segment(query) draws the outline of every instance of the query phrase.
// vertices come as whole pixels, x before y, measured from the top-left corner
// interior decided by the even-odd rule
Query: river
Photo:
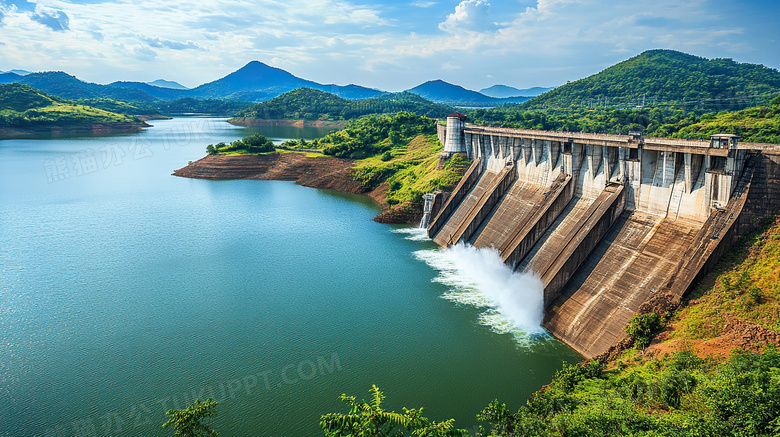
[[[152,122],[154,127],[140,133],[107,137],[0,141],[0,386],[0,436],[173,435],[162,427],[166,409],[183,407],[194,398],[212,396],[220,403],[213,427],[223,436],[289,436],[320,435],[318,420],[323,413],[347,411],[337,398],[343,393],[366,398],[373,383],[387,394],[387,409],[425,407],[425,416],[438,421],[455,418],[457,426],[474,429],[476,414],[495,397],[515,409],[533,392],[548,382],[561,363],[578,361],[577,354],[537,329],[512,326],[512,317],[502,317],[503,305],[491,305],[489,290],[481,294],[482,281],[459,269],[451,258],[414,229],[374,223],[377,207],[369,198],[301,187],[289,182],[195,180],[172,177],[171,172],[203,156],[207,143],[228,142],[257,130],[280,142],[286,138],[314,138],[325,131],[301,130],[278,132],[232,127],[219,118],[180,118]]]

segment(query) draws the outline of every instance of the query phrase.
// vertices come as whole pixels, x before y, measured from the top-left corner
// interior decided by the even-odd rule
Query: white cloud
[[[736,0],[617,0],[608,4],[595,0],[538,0],[529,7],[506,1],[464,0],[448,11],[440,1],[412,0],[406,3],[354,3],[350,0],[203,0],[198,2],[142,0],[112,0],[79,4],[64,0],[44,0],[44,4],[21,0],[0,0],[0,12],[3,16],[0,32],[0,65],[37,71],[60,69],[90,81],[173,79],[193,86],[216,79],[255,59],[286,69],[299,76],[322,82],[355,83],[392,90],[404,89],[436,77],[473,88],[502,83],[519,86],[556,85],[585,76],[649,48],[673,48],[708,57],[720,56],[780,66],[780,55],[768,41],[780,39],[776,26],[747,26],[722,10],[724,4],[741,11],[751,7]],[[69,31],[43,33],[41,24],[32,21],[31,14],[57,16],[55,11],[63,12]],[[772,10],[754,10],[755,18],[779,14],[777,6]],[[756,60],[739,58],[746,53]],[[759,39],[756,29],[764,29]]]
[[[145,61],[153,61],[156,57],[156,52],[147,47],[139,46],[133,48],[133,52],[138,60]]]
[[[56,10],[50,11],[42,10],[38,13],[34,13],[30,15],[31,19],[49,28],[54,31],[64,31],[69,30],[69,18],[67,14],[60,10]]]
[[[150,47],[157,48],[166,48],[174,50],[185,50],[189,49],[198,50],[203,50],[200,46],[194,42],[190,41],[183,42],[157,37],[140,37],[140,39],[147,43]]]
[[[451,33],[456,33],[464,31],[475,32],[479,32],[492,30],[497,27],[495,23],[491,21],[489,14],[490,4],[483,0],[463,0],[456,7],[454,12],[448,15],[446,20],[439,24],[439,28],[444,31]]]

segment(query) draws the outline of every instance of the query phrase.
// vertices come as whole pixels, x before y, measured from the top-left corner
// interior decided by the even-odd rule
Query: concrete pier
[[[713,136],[712,141],[644,138],[640,134],[610,135],[493,128],[464,125],[461,132],[439,129],[440,138],[450,149],[465,153],[475,161],[427,231],[441,247],[463,242],[497,249],[506,263],[539,276],[544,284],[545,328],[588,358],[599,355],[626,336],[623,329],[642,304],[655,293],[668,293],[678,299],[688,292],[738,236],[747,234],[756,226],[757,218],[771,215],[780,208],[780,145],[741,143],[733,136]]]

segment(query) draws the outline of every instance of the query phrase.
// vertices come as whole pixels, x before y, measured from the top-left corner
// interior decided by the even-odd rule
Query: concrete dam
[[[481,127],[465,124],[465,117],[457,113],[447,118],[447,127],[439,126],[439,137],[444,146],[443,156],[464,152],[473,162],[453,192],[427,195],[426,210],[431,211],[427,234],[442,248],[462,242],[498,250],[503,260],[517,270],[536,273],[544,284],[545,328],[587,358],[597,356],[627,337],[623,329],[646,301],[658,293],[678,301],[710,270],[735,239],[755,229],[762,219],[780,210],[780,145],[741,143],[734,135],[714,135],[710,141],[645,138],[639,132],[628,135],[591,134]]]

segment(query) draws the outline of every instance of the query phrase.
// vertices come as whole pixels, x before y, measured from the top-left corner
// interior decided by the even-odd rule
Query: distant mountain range
[[[148,102],[186,98],[207,99],[223,99],[239,101],[262,102],[299,88],[308,88],[327,92],[351,100],[373,98],[387,93],[383,91],[353,84],[347,85],[323,84],[300,78],[284,70],[253,61],[236,71],[214,81],[189,89],[175,82],[160,79],[150,83],[127,81],[120,81],[105,85],[85,82],[63,72],[47,72],[22,75],[12,72],[0,73],[0,83],[20,83],[69,99],[87,99],[103,97],[132,102]],[[439,80],[424,83],[407,91],[438,103],[468,106],[493,106],[505,103],[517,103],[525,101],[531,97],[493,97]]]
[[[408,90],[408,92],[419,95],[429,100],[436,102],[454,105],[467,106],[494,106],[509,103],[521,103],[531,99],[531,97],[520,97],[498,98],[488,96],[478,92],[466,89],[460,86],[451,84],[441,80],[432,80],[424,83]]]
[[[599,73],[553,89],[539,87],[520,89],[504,85],[495,85],[477,92],[440,80],[428,81],[406,91],[437,103],[465,107],[489,107],[509,103],[520,103],[524,109],[560,109],[589,107],[634,108],[638,106],[667,106],[704,111],[738,109],[767,103],[780,93],[780,71],[760,65],[737,63],[730,59],[708,59],[670,50],[650,50],[610,67]],[[236,71],[216,80],[188,89],[175,82],[160,80],[151,83],[135,82],[116,82],[106,85],[85,82],[63,72],[32,73],[21,75],[14,71],[0,73],[0,83],[19,83],[68,99],[108,98],[135,103],[148,103],[184,99],[221,99],[249,102],[263,102],[293,90],[307,88],[326,92],[351,100],[371,98],[387,94],[383,91],[356,85],[323,84],[300,78],[284,70],[253,61]]]
[[[147,84],[157,87],[183,90],[190,89],[174,81],[170,81],[162,79],[159,79],[151,82],[147,82]]]
[[[514,87],[503,85],[494,85],[490,87],[480,90],[480,93],[490,97],[499,98],[516,97],[521,96],[530,97],[534,97],[551,90],[555,87],[535,87],[524,89],[519,89]]]
[[[25,70],[13,69],[14,70],[4,71],[0,71],[0,74],[8,73],[12,73],[17,75],[22,76],[29,74],[30,74],[30,72]]]

